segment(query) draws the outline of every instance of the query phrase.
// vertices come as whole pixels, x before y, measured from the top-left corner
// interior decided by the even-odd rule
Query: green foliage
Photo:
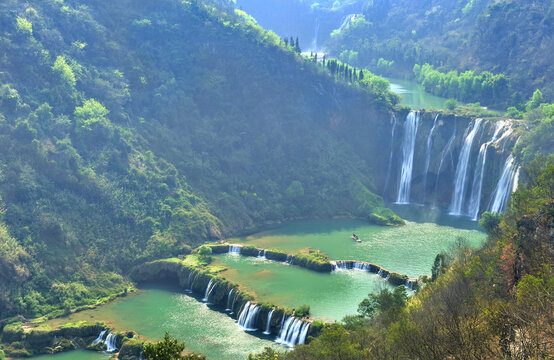
[[[101,126],[105,127],[109,127],[109,121],[107,120],[107,116],[109,112],[102,104],[94,99],[89,99],[84,102],[83,106],[76,107],[74,113],[76,124],[76,131],[78,132],[91,131],[95,127]]]
[[[267,347],[265,347],[263,352],[255,354],[249,354],[248,356],[248,360],[274,360],[283,359],[285,358],[285,354],[280,352],[275,351],[273,348]]]
[[[31,21],[21,17],[17,17],[16,23],[17,31],[24,34],[31,36],[33,32],[32,28],[32,24]]]
[[[64,56],[58,56],[55,61],[52,67],[53,72],[58,76],[61,82],[67,86],[72,87],[76,86],[76,78],[72,68],[68,65]]]
[[[298,306],[294,310],[294,315],[298,317],[308,317],[310,313],[310,306],[306,304]]]
[[[200,261],[206,263],[210,263],[212,258],[211,257],[212,253],[212,249],[211,247],[206,245],[203,245],[198,248],[198,254]]]
[[[285,191],[286,196],[292,199],[296,199],[302,197],[304,194],[304,189],[301,182],[294,179]]]
[[[163,340],[159,342],[155,343],[145,343],[143,351],[143,357],[148,360],[197,360],[205,359],[205,357],[200,355],[192,354],[186,355],[182,355],[185,348],[185,342],[179,343],[178,340],[169,336],[168,332],[166,332]]]
[[[536,89],[533,94],[531,99],[527,102],[525,108],[527,112],[538,108],[544,101],[542,93],[539,89]]]
[[[450,98],[452,99],[448,99],[445,103],[446,108],[450,110],[454,110],[457,106],[458,104],[456,99],[454,99]]]
[[[481,215],[481,217],[478,223],[480,227],[482,227],[489,236],[494,234],[498,231],[498,227],[500,223],[501,219],[501,215],[500,214],[492,213],[492,214],[487,211]]]
[[[430,280],[435,281],[441,274],[445,273],[448,267],[448,260],[446,254],[442,253],[439,253],[435,258],[431,271],[432,276]]]

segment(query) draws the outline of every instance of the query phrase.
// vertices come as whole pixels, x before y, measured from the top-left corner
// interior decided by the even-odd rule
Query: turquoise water
[[[160,340],[167,331],[180,341],[185,341],[187,350],[204,354],[208,359],[219,360],[227,360],[246,359],[250,352],[261,352],[265,346],[277,346],[282,349],[284,348],[273,343],[273,337],[260,338],[246,333],[239,329],[234,320],[222,312],[212,310],[205,304],[190,296],[168,290],[154,289],[145,289],[133,294],[97,308],[73,314],[67,317],[49,321],[48,324],[53,327],[69,322],[73,322],[85,320],[89,322],[102,321],[119,331],[130,330],[136,331],[142,339],[154,341]],[[76,354],[80,357],[82,352],[71,352]],[[96,357],[91,359],[105,359],[105,357]],[[60,358],[65,360],[70,358]]]
[[[221,273],[224,277],[239,284],[241,289],[254,293],[257,303],[271,303],[293,308],[308,303],[311,307],[311,315],[317,318],[329,321],[341,320],[345,315],[355,314],[359,303],[370,293],[374,293],[384,288],[393,288],[384,279],[375,274],[361,271],[349,270],[326,273],[320,273],[284,263],[256,258],[228,254],[217,257],[217,261],[222,263],[232,269]]]
[[[442,109],[446,108],[445,102],[446,104],[447,99],[427,93],[424,90],[423,86],[411,81],[389,78],[385,78],[391,83],[391,90],[401,96],[401,104],[409,106],[413,109],[417,109],[426,108],[426,109],[433,108]]]
[[[416,219],[416,221],[408,221],[405,226],[395,227],[385,227],[373,225],[364,221],[354,220],[305,221],[286,224],[274,229],[243,237],[231,238],[229,242],[255,245],[260,248],[277,248],[291,252],[295,252],[309,248],[322,250],[332,260],[356,260],[372,262],[389,270],[412,277],[429,274],[436,255],[442,251],[448,251],[453,247],[458,237],[463,237],[471,247],[480,247],[486,239],[486,234],[477,230],[465,229],[422,221]],[[357,243],[350,238],[354,231],[363,242]],[[452,221],[460,221],[453,218]]]
[[[109,359],[109,354],[89,351],[83,350],[78,350],[74,351],[67,352],[51,355],[45,355],[34,357],[31,359],[44,360],[105,360]]]

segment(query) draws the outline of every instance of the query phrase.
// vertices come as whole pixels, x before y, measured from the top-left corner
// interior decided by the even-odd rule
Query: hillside
[[[549,59],[554,50],[554,41],[551,35],[554,24],[554,8],[551,1],[544,0],[524,1],[494,1],[482,0],[460,1],[455,0],[416,2],[405,0],[364,1],[363,11],[357,15],[343,31],[334,33],[327,45],[329,54],[351,60],[353,66],[363,66],[387,72],[391,76],[410,74],[414,65],[428,63],[445,73],[454,70],[460,72],[468,70],[503,74],[510,78],[511,92],[503,104],[516,104],[530,97],[535,89],[540,89],[550,101],[554,98],[554,67]],[[381,66],[391,61],[395,62],[392,67]]]
[[[26,2],[11,0],[0,3],[1,34],[0,87],[0,191],[2,207],[0,234],[0,319],[13,314],[31,316],[74,309],[124,290],[128,286],[125,275],[130,266],[145,260],[179,254],[202,242],[286,220],[344,215],[395,223],[400,221],[374,193],[386,158],[366,156],[378,152],[389,131],[391,104],[371,92],[345,84],[286,48],[277,37],[260,29],[244,12],[226,13],[195,1],[73,1],[46,0]],[[380,141],[365,141],[369,133]],[[227,3],[217,4],[230,11]]]

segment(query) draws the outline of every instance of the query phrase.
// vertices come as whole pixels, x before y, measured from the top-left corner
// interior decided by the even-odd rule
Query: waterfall
[[[263,334],[268,335],[270,334],[270,329],[271,319],[274,311],[273,309],[268,313],[267,326],[266,324],[266,329],[263,333]]]
[[[260,307],[259,305],[253,304],[248,301],[239,315],[238,324],[241,329],[245,331],[257,331],[256,323],[257,325],[257,317]]]
[[[105,341],[106,349],[107,352],[113,352],[117,350],[116,343],[116,336],[113,334],[111,333],[110,332]]]
[[[312,47],[313,51],[317,53],[318,49],[317,44],[318,46],[318,36],[320,24],[319,22],[319,18],[317,17],[316,16],[315,22],[314,37],[312,41]]]
[[[209,296],[211,292],[215,286],[215,284],[213,281],[213,279],[210,279],[210,280],[205,291],[205,295],[203,299],[201,300],[204,302],[208,302]]]
[[[387,275],[385,279],[387,282],[390,278],[390,273],[388,274]]]
[[[472,127],[468,127],[464,135],[465,140],[459,156],[458,163],[456,169],[454,185],[454,191],[450,211],[450,215],[462,215],[462,207],[466,192],[467,184],[467,174],[473,141],[482,123],[482,119],[476,119]]]
[[[439,179],[442,167],[444,162],[446,158],[446,155],[450,153],[451,148],[456,138],[457,134],[457,129],[456,124],[455,124],[453,133],[442,152],[438,170],[434,189],[435,193],[435,202],[436,200],[437,193],[438,191]]]
[[[431,129],[428,136],[427,141],[426,158],[424,171],[423,192],[423,203],[425,203],[426,192],[427,182],[428,171],[429,169],[431,157],[431,153],[433,142],[433,136],[436,126],[439,115],[438,113],[435,117],[432,128]]]
[[[242,246],[234,245],[229,245],[229,248],[228,253],[233,254],[241,254]]]
[[[238,289],[237,289],[233,298],[233,299],[230,309],[230,314],[233,314],[234,313],[233,308],[234,310],[235,303],[239,293]]]
[[[231,297],[235,289],[233,288],[229,291],[228,295],[227,304],[225,311],[227,312],[232,311],[231,302]]]
[[[97,344],[103,340],[103,337],[106,332],[106,330],[102,330],[99,335],[91,344],[93,345]]]
[[[257,257],[260,258],[262,258],[263,250],[259,250],[258,253]]]
[[[276,342],[287,346],[292,347],[299,343],[304,343],[308,331],[309,323],[305,323],[300,319],[290,316],[286,320],[282,327],[278,336]]]
[[[419,123],[420,113],[418,112],[410,112],[406,119],[404,127],[404,136],[402,148],[403,156],[399,189],[397,199],[397,204],[409,204],[410,198],[411,184],[415,146],[416,137]]]
[[[475,222],[478,218],[479,214],[483,180],[487,154],[488,147],[497,140],[500,131],[504,128],[505,124],[504,122],[498,122],[495,127],[494,133],[491,139],[487,142],[481,145],[473,179],[472,189],[469,206],[468,207],[468,214]]]
[[[383,277],[383,272],[384,274],[383,269],[380,269],[377,274],[378,276]]]
[[[287,255],[286,262],[287,263],[291,265],[293,264],[293,257],[291,255]]]
[[[394,113],[392,118],[393,120],[390,148],[390,152],[386,178],[384,187],[383,192],[383,197],[386,196],[387,191],[391,173],[392,164],[393,158],[394,142],[395,130],[397,122],[395,116]]]
[[[494,213],[501,213],[505,208],[512,191],[517,188],[517,182],[519,179],[519,167],[514,167],[514,157],[510,154],[506,160],[502,173],[495,190],[491,196],[491,200],[489,204],[489,212]]]

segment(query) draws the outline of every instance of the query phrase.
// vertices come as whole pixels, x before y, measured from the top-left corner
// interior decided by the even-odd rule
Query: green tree
[[[170,337],[168,332],[166,332],[163,340],[156,343],[148,343],[144,345],[143,353],[143,357],[148,360],[205,360],[205,356],[193,354],[186,355],[182,355],[185,348],[185,342],[179,343],[177,339]]]
[[[83,106],[76,107],[74,112],[76,125],[76,131],[79,132],[85,130],[92,130],[93,126],[97,125],[108,125],[108,121],[106,118],[109,112],[101,103],[94,99],[89,99],[84,102]]]
[[[532,97],[529,102],[526,103],[526,111],[530,111],[539,107],[544,101],[542,93],[538,88],[537,90],[535,90]]]
[[[203,245],[199,247],[198,251],[198,255],[201,261],[210,263],[209,262],[211,261],[212,249],[210,246],[206,245]]]
[[[447,267],[447,258],[446,254],[443,253],[439,253],[435,258],[434,263],[431,270],[432,276],[432,281],[435,281],[438,277],[438,276],[442,274],[446,271]]]
[[[456,100],[456,99],[450,98],[445,102],[445,106],[450,110],[454,110],[457,106],[458,104]]]
[[[482,214],[480,219],[479,220],[478,225],[483,228],[488,235],[494,235],[497,231],[501,220],[501,216],[499,214],[493,213],[487,211]]]
[[[62,83],[70,87],[74,87],[76,84],[76,78],[71,66],[68,65],[64,56],[58,56],[55,61],[52,67],[53,73],[57,74]]]

